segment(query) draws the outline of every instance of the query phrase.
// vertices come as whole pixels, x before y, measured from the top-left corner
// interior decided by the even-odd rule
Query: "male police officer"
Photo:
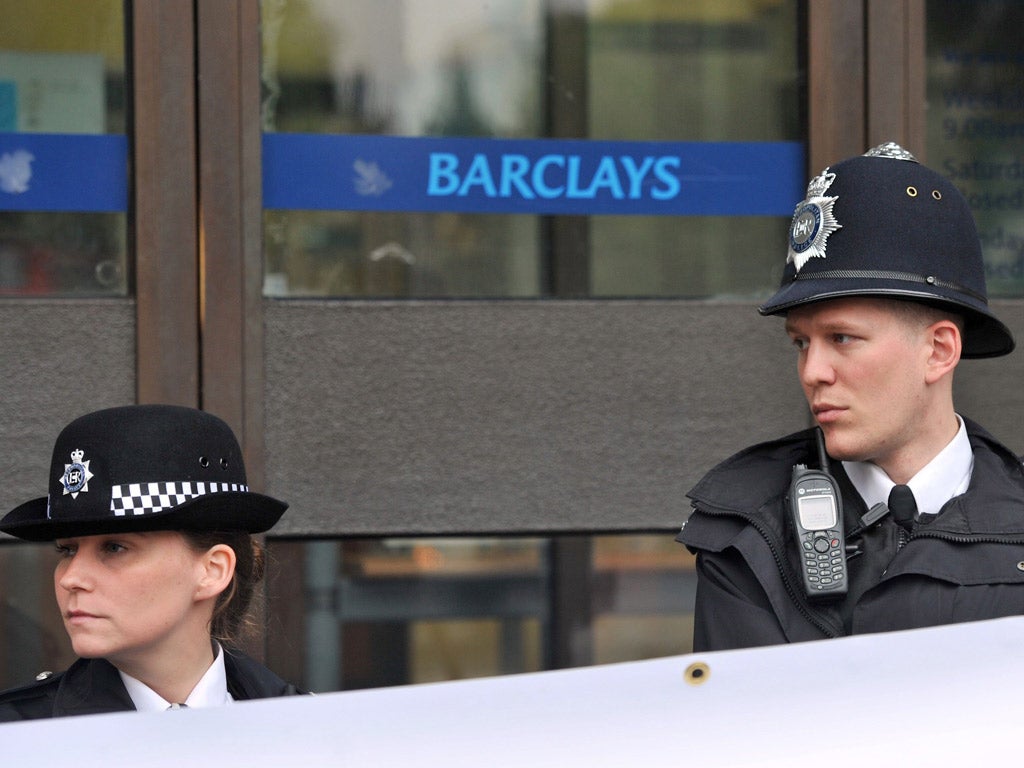
[[[1017,457],[976,424],[954,412],[951,380],[960,358],[1001,356],[1015,347],[1009,330],[988,308],[979,239],[967,203],[948,180],[918,163],[909,153],[891,142],[835,165],[812,180],[794,215],[782,288],[759,310],[764,315],[782,315],[797,352],[799,378],[818,428],[744,450],[713,469],[689,493],[694,511],[676,539],[697,553],[698,581],[693,649],[713,650],[800,641],[1024,614],[1024,473]],[[828,498],[822,500],[824,516],[798,527],[800,493],[829,495],[828,482],[795,487],[794,466],[829,472],[841,505],[841,518],[831,519]]]

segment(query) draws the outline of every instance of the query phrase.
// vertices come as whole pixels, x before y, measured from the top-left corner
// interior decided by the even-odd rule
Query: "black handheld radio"
[[[806,596],[812,600],[834,599],[847,595],[848,577],[841,496],[837,483],[828,472],[828,460],[822,432],[819,428],[816,433],[820,470],[812,470],[801,464],[794,466],[789,495],[789,504],[800,554],[802,579]]]

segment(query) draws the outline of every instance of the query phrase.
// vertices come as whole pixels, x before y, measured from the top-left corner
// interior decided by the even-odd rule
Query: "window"
[[[461,679],[680,654],[690,651],[695,580],[692,556],[669,535],[620,535],[550,539],[494,538],[365,539],[270,542],[268,664],[280,674],[318,692]]]
[[[1024,160],[1024,46],[1018,33],[1024,20],[1024,8],[1019,3],[994,0],[965,3],[954,0],[927,0],[927,36],[928,164],[949,177],[966,196],[978,225],[985,263],[987,288],[990,297],[1024,297]]]
[[[0,4],[0,85],[0,296],[82,296],[125,295],[128,290],[127,260],[127,184],[126,95],[123,2],[107,0],[85,4],[41,0],[30,5],[4,0]]]
[[[645,153],[675,152],[675,142],[801,143],[798,3],[764,0],[722,4],[658,3],[645,0],[594,0],[570,9],[540,0],[505,0],[490,3],[410,0],[381,3],[336,3],[325,0],[288,4],[263,0],[264,131],[273,136],[335,136],[332,144],[306,142],[315,158],[344,152],[345,144],[366,147],[368,137],[459,140],[524,141],[506,152],[496,149],[475,189],[468,169],[448,209],[423,211],[424,199],[409,201],[405,210],[341,207],[304,193],[311,181],[300,173],[286,182],[264,177],[266,200],[301,196],[301,202],[273,202],[264,213],[265,293],[270,296],[399,297],[746,297],[766,295],[777,281],[778,252],[763,243],[782,243],[792,204],[802,193],[805,171],[798,157],[783,170],[796,180],[770,215],[681,215],[621,209],[614,200],[630,196],[630,178],[639,179]],[[399,184],[359,153],[355,170],[343,165],[323,183],[334,190],[359,173],[367,186]],[[535,210],[537,201],[516,213],[517,184],[526,198],[571,194],[575,182],[581,204],[572,216]],[[585,140],[583,145],[553,145],[557,160],[526,177],[524,156],[542,140]],[[596,141],[612,142],[596,173],[572,153],[598,152]],[[473,197],[510,198],[503,210],[466,211]],[[728,192],[741,201],[756,198],[761,184],[738,180]],[[610,168],[628,152],[640,152],[634,166]],[[273,165],[280,142],[265,143],[264,162]],[[683,168],[674,178],[699,179],[702,173]],[[474,144],[474,153],[487,154],[487,144]],[[643,183],[658,184],[652,170]],[[583,163],[576,180],[573,160]]]

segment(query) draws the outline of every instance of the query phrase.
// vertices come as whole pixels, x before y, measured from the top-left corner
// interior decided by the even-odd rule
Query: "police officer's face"
[[[203,599],[203,586],[207,577],[203,555],[190,548],[178,532],[160,531],[156,532],[87,536],[57,540],[59,560],[55,570],[55,591],[66,629],[76,654],[88,658],[103,657],[130,675],[165,650],[172,657],[195,645],[196,637],[202,638],[211,610]]]
[[[798,374],[811,411],[825,435],[828,453],[839,460],[870,460],[882,467],[895,481],[904,482],[910,478],[896,479],[905,471],[916,472],[955,435],[956,422],[943,372],[937,365],[935,327],[893,309],[890,302],[860,297],[804,305],[787,313],[786,330],[798,350]]]

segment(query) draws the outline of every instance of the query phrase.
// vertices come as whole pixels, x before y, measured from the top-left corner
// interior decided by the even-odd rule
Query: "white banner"
[[[636,766],[825,766],[997,765],[1020,759],[1021,683],[1024,679],[1024,617],[977,623],[742,651],[711,653],[562,671],[242,703],[230,707],[151,714],[126,713],[0,725],[0,752],[4,766],[73,765],[77,768],[143,765],[152,768],[198,764],[244,766],[436,766],[441,767]]]

